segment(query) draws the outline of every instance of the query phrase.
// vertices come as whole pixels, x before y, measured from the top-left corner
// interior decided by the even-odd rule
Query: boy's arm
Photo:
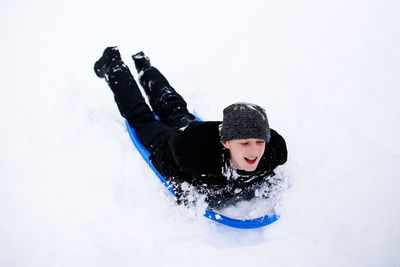
[[[288,154],[287,150],[286,143],[283,137],[276,132],[275,130],[271,129],[271,137],[270,141],[267,145],[271,151],[272,155],[273,163],[274,167],[272,168],[276,168],[279,164],[280,165],[284,164],[287,160],[287,154]]]
[[[180,170],[190,173],[205,174],[215,173],[220,173],[222,146],[221,142],[219,140],[219,136],[218,127],[221,122],[193,122],[187,127],[180,131],[169,140],[169,148],[173,158]]]

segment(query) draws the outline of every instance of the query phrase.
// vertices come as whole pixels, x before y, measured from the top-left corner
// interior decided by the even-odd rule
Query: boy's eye
[[[249,142],[246,142],[242,143],[239,144],[243,145],[247,145],[248,143]]]
[[[266,142],[264,141],[257,141],[258,144],[264,144]]]

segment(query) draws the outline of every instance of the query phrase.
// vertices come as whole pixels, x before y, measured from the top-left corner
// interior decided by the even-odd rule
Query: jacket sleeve
[[[219,135],[218,126],[221,122],[193,122],[182,131],[180,131],[169,140],[169,149],[174,160],[179,169],[188,173],[207,174],[219,174],[221,171],[221,161],[222,145],[219,140]]]
[[[287,160],[288,153],[287,150],[286,143],[283,137],[276,132],[275,130],[271,129],[271,138],[269,143],[269,147],[272,158],[273,169],[274,168],[275,168],[279,165],[280,165],[284,164]]]

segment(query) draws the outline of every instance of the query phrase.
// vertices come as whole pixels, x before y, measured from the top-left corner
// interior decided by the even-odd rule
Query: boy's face
[[[259,139],[249,138],[251,139],[240,139],[230,140],[222,143],[224,147],[230,151],[230,158],[232,163],[235,168],[243,170],[250,172],[250,171],[254,171],[257,167],[260,160],[264,153],[265,149],[265,140]]]

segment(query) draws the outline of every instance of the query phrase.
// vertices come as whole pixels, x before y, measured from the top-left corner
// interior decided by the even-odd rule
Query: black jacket
[[[271,139],[266,145],[265,151],[255,171],[251,172],[242,171],[238,170],[233,172],[230,162],[229,151],[223,147],[220,141],[219,130],[219,126],[222,122],[199,122],[195,121],[185,128],[172,132],[166,136],[160,146],[152,152],[150,159],[158,171],[168,180],[173,183],[178,199],[181,197],[182,193],[179,186],[183,181],[195,186],[198,191],[207,195],[207,200],[210,206],[218,206],[223,203],[234,197],[238,200],[243,197],[250,198],[254,195],[254,189],[265,181],[267,177],[275,175],[273,171],[277,166],[285,163],[287,159],[287,152],[285,140],[275,131],[271,129]]]

